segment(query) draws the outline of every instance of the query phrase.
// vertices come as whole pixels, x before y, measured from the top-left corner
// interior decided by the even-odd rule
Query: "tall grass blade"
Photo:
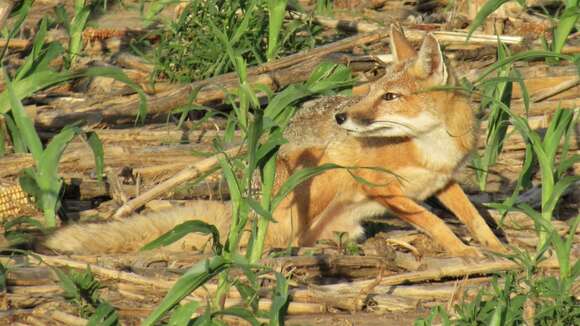
[[[9,112],[4,115],[4,120],[6,124],[7,129],[10,134],[10,139],[12,140],[13,150],[16,153],[27,153],[27,148],[22,138],[18,128],[12,116],[14,116]]]
[[[107,302],[101,302],[96,309],[94,313],[89,319],[86,326],[112,326],[119,325],[119,317],[115,309],[112,305]]]
[[[201,286],[221,272],[230,266],[231,263],[221,256],[215,256],[213,257],[198,263],[185,273],[181,278],[177,280],[175,284],[169,291],[161,302],[142,324],[144,326],[153,326],[163,315],[177,304],[184,298],[196,289]]]
[[[20,2],[20,7],[15,14],[16,18],[13,24],[11,30],[10,28],[7,34],[3,32],[6,42],[0,53],[0,60],[1,62],[4,58],[8,49],[10,39],[12,39],[21,29],[22,25],[26,19],[34,1],[35,0],[25,0]]]
[[[84,1],[76,1],[75,15],[70,23],[69,36],[69,49],[68,49],[70,56],[70,65],[72,65],[76,62],[77,58],[80,54],[82,49],[82,35],[91,12],[89,7],[85,6]]]
[[[277,54],[279,47],[279,37],[283,22],[287,4],[287,0],[267,0],[269,19],[268,39],[267,60],[269,61],[275,58]]]
[[[558,24],[557,24],[553,33],[553,37],[552,50],[556,53],[560,53],[564,46],[569,35],[575,27],[577,21],[580,16],[579,1],[577,0],[566,0],[566,8],[560,17]]]
[[[236,28],[230,40],[231,45],[236,45],[244,35],[250,32],[249,30],[250,26],[249,26],[251,19],[255,18],[257,6],[260,1],[258,0],[252,0],[243,8],[239,8],[245,11],[242,20]]]
[[[41,21],[36,34],[33,40],[33,45],[30,54],[26,57],[24,62],[18,69],[14,79],[18,80],[23,78],[23,76],[27,74],[27,72],[31,70],[31,67],[34,61],[36,61],[41,53],[44,43],[45,38],[47,33],[47,19],[44,17]]]
[[[276,326],[281,325],[283,321],[283,317],[287,306],[288,300],[288,283],[284,276],[280,273],[276,273],[276,286],[274,291],[270,313],[270,319],[269,326]]]
[[[39,172],[39,176],[43,181],[46,178],[56,178],[58,175],[58,167],[60,159],[65,149],[75,136],[79,134],[81,131],[77,126],[67,126],[60,131],[49,143],[38,161],[36,167]]]
[[[258,326],[263,325],[256,318],[254,314],[250,311],[247,309],[240,307],[229,307],[231,308],[226,308],[216,312],[213,314],[214,316],[227,315],[238,317],[244,320],[253,326]]]
[[[485,22],[486,18],[499,8],[503,4],[508,2],[511,0],[488,0],[481,8],[472,22],[469,27],[468,32],[467,39],[468,41],[475,30]]]
[[[570,168],[576,164],[580,162],[580,154],[576,154],[568,158],[560,161],[560,163],[558,167],[558,175],[562,175],[563,174]]]
[[[170,319],[167,326],[176,326],[189,325],[192,316],[200,305],[198,301],[192,301],[185,304],[180,305],[172,314]]]
[[[20,100],[31,95],[40,90],[68,80],[84,77],[95,77],[100,76],[112,78],[126,84],[138,94],[140,99],[139,110],[137,117],[141,120],[145,118],[147,109],[147,99],[142,89],[125,75],[123,71],[117,68],[101,67],[93,67],[74,72],[56,72],[49,70],[38,72],[31,76],[13,82],[16,98]],[[9,109],[9,97],[6,90],[0,94],[0,113],[6,113]]]
[[[192,221],[187,221],[177,226],[141,248],[142,251],[155,249],[160,247],[169,245],[191,233],[198,233],[204,235],[211,235],[214,254],[221,254],[222,249],[219,232],[215,226],[199,220],[194,220]]]
[[[487,76],[501,67],[516,61],[522,61],[538,59],[553,58],[568,60],[575,63],[577,66],[580,62],[580,57],[569,55],[565,55],[556,53],[549,51],[535,50],[531,50],[514,54],[504,59],[499,60],[486,68],[480,73],[477,80],[473,83],[477,85],[483,81]]]
[[[143,5],[141,8],[141,12],[145,21],[147,26],[155,22],[160,12],[170,4],[181,2],[178,0],[154,0],[156,1],[151,1],[147,11],[144,11]]]
[[[8,130],[6,128],[6,124],[0,121],[0,158],[5,156],[6,154],[6,144],[7,144],[6,140],[6,136],[5,136],[8,132]]]
[[[6,99],[7,104],[11,105],[12,111],[12,115],[16,126],[26,147],[30,152],[36,162],[40,162],[43,149],[40,139],[37,134],[33,122],[27,114],[14,89],[13,85],[5,70],[4,72],[6,89],[3,93]]]
[[[314,176],[321,174],[331,169],[343,168],[342,166],[335,164],[330,163],[326,163],[317,167],[304,168],[292,174],[280,188],[272,200],[272,209],[275,209],[286,197],[292,190],[303,182]]]
[[[566,190],[580,180],[580,176],[566,176],[562,178],[554,185],[549,198],[546,200],[542,209],[548,212],[553,212],[555,209],[558,202],[564,194]]]
[[[503,145],[506,135],[509,123],[509,115],[504,110],[504,108],[509,109],[512,95],[512,82],[509,76],[512,72],[511,65],[506,65],[498,68],[498,77],[494,79],[494,82],[485,87],[484,92],[486,95],[483,99],[481,106],[485,107],[489,106],[490,114],[488,120],[488,127],[486,141],[486,145],[482,156],[477,156],[474,162],[477,167],[476,174],[478,178],[480,190],[484,191],[487,183],[488,171],[492,165],[496,163],[498,157],[502,151]],[[508,48],[498,40],[498,57],[500,60],[506,58],[508,54]]]
[[[558,109],[555,113],[543,139],[543,146],[549,159],[554,160],[559,147],[561,141],[564,136],[569,132],[571,128],[574,115],[574,110],[568,110]]]
[[[70,79],[73,78],[67,74],[59,73],[52,71],[44,71],[42,72],[38,72],[31,76],[13,82],[14,84],[14,93],[16,98],[20,100],[33,94],[38,91]],[[10,108],[10,100],[6,90],[0,94],[0,113],[6,113]]]
[[[87,141],[92,151],[94,156],[96,175],[98,181],[102,183],[104,172],[104,150],[103,145],[97,133],[93,132],[86,133]]]

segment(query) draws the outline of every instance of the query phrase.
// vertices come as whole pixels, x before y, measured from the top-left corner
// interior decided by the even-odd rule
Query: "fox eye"
[[[393,93],[389,92],[387,92],[382,96],[383,100],[387,101],[391,101],[396,99],[400,97],[400,94]]]

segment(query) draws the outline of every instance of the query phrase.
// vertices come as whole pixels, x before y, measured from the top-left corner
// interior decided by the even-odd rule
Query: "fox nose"
[[[347,120],[347,116],[346,113],[342,112],[335,115],[335,119],[338,124],[341,125]]]

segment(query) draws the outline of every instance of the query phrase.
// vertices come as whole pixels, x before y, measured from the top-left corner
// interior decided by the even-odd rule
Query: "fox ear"
[[[398,62],[413,58],[417,56],[417,53],[409,42],[404,35],[402,30],[398,27],[392,23],[390,31],[390,45],[391,51],[393,55],[394,62]]]
[[[417,60],[414,67],[414,70],[417,76],[421,78],[430,78],[435,84],[446,84],[448,81],[448,72],[439,43],[433,35],[432,33],[427,34],[419,51]]]

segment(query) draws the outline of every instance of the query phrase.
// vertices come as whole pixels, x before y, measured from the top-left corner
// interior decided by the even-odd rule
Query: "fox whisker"
[[[417,130],[413,127],[405,123],[395,121],[391,120],[375,120],[375,122],[383,123],[387,123],[395,125],[398,125],[406,128],[414,132]]]

